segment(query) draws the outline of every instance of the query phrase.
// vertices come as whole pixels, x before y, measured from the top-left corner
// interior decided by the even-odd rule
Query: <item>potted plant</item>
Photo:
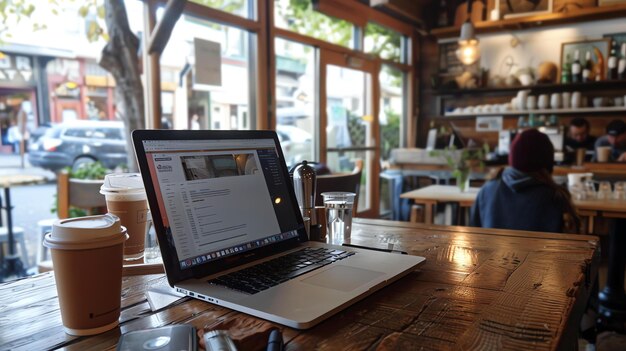
[[[482,170],[484,166],[484,159],[489,150],[488,144],[484,144],[482,148],[471,147],[458,150],[455,146],[447,147],[442,150],[434,150],[430,152],[430,155],[436,157],[442,157],[446,162],[452,171],[452,176],[456,179],[456,183],[462,193],[469,188],[469,178],[472,168],[478,167]]]
[[[85,216],[93,213],[106,212],[106,208],[91,208],[87,209],[83,206],[90,204],[104,204],[103,196],[99,192],[100,188],[103,183],[104,176],[111,172],[99,162],[81,164],[75,171],[68,167],[64,169],[57,174],[58,191],[57,198],[50,212],[58,214],[59,218],[69,218]]]

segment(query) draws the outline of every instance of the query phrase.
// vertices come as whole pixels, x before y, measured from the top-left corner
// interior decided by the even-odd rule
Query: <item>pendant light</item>
[[[472,0],[467,0],[467,20],[462,24],[460,36],[458,41],[459,47],[456,52],[458,59],[465,65],[470,65],[476,62],[480,57],[479,42],[475,35],[474,25],[471,22],[471,18]]]

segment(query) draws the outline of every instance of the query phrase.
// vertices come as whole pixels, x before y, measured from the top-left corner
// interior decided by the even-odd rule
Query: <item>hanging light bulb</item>
[[[470,65],[476,62],[480,58],[479,41],[475,36],[473,24],[471,22],[471,9],[472,1],[468,0],[467,9],[468,7],[467,21],[461,26],[461,34],[458,41],[459,47],[456,52],[458,59],[465,65]]]

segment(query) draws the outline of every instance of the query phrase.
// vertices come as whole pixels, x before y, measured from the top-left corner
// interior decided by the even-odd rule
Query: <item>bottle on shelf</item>
[[[527,126],[531,128],[535,127],[536,126],[535,115],[532,113],[530,113],[528,117],[528,122]]]
[[[447,5],[445,0],[440,1],[440,6],[437,21],[437,26],[440,27],[445,27],[449,25],[448,16],[448,12]]]
[[[611,48],[608,60],[608,72],[607,79],[610,80],[614,80],[618,79],[618,67],[617,48],[617,44],[614,40],[612,43]]]
[[[548,123],[549,123],[549,126],[558,126],[559,123],[558,118],[556,114],[551,114],[553,115],[550,115]]]
[[[576,49],[574,56],[574,60],[571,66],[571,70],[572,80],[573,83],[578,83],[582,82],[582,65],[580,61],[580,51]]]
[[[591,58],[591,51],[587,51],[585,55],[585,59],[584,66],[582,73],[583,82],[590,82],[594,80],[593,73],[593,67],[594,63],[592,59]]]
[[[547,125],[547,120],[545,115],[540,115],[536,123],[537,128],[538,127],[545,126]]]
[[[626,42],[623,42],[621,46],[621,51],[620,49],[621,55],[618,64],[618,78],[623,80],[626,79]]]
[[[569,53],[568,55],[567,53],[565,62],[562,67],[561,72],[561,83],[567,84],[566,83],[571,83],[571,59]]]

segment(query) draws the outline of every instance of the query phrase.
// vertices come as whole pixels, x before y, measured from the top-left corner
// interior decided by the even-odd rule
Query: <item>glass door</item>
[[[359,159],[363,162],[361,186],[357,208],[359,216],[376,218],[378,214],[379,200],[378,187],[380,167],[379,162],[380,145],[378,113],[378,85],[374,80],[378,78],[378,68],[375,62],[363,58],[321,49],[320,55],[320,124],[319,143],[321,152],[320,160],[326,164],[332,172],[351,172]]]

